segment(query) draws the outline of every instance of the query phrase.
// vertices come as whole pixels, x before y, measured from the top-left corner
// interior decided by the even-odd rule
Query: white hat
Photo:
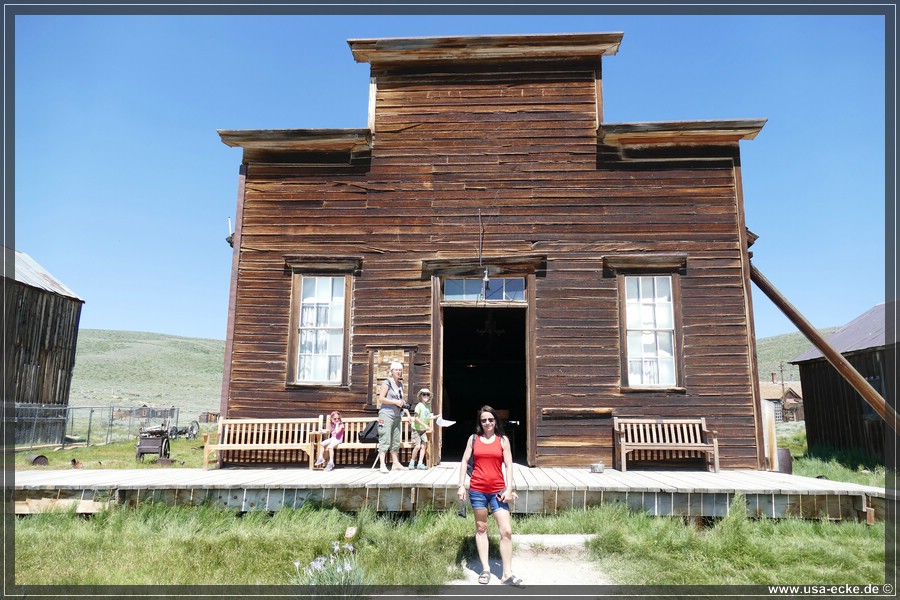
[[[421,389],[420,389],[417,395],[419,397],[424,396],[422,395],[428,394],[430,397],[431,393],[428,388],[423,388]]]

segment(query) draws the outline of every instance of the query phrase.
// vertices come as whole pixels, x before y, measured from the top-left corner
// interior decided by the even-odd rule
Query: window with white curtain
[[[627,381],[627,387],[675,387],[678,381],[676,347],[675,303],[673,296],[673,278],[669,275],[624,275]]]
[[[299,304],[295,305],[298,312],[291,321],[296,325],[295,336],[296,361],[291,361],[295,366],[294,383],[307,384],[342,384],[344,379],[346,348],[345,322],[347,313],[347,276],[326,276],[296,275],[295,284],[299,289]]]

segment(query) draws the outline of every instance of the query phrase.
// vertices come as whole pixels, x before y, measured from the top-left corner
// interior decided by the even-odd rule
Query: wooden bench
[[[220,466],[223,462],[260,463],[297,462],[304,455],[312,470],[315,451],[315,444],[318,438],[315,434],[323,429],[324,417],[320,415],[314,418],[270,419],[220,419],[216,433],[204,435],[203,469],[208,469],[210,454],[216,453]]]
[[[711,455],[715,473],[719,471],[719,463],[717,433],[708,429],[704,418],[633,418],[613,417],[613,434],[616,447],[616,457],[620,470],[625,473],[627,456],[630,452],[634,458],[661,460],[678,459],[705,458],[708,464]]]
[[[377,449],[378,442],[365,442],[360,439],[360,435],[369,424],[378,421],[377,417],[351,417],[343,419],[345,430],[343,443],[338,446],[337,450],[338,454],[343,450],[364,450]],[[401,417],[401,435],[400,450],[413,448],[411,420],[407,417]],[[426,462],[429,467],[433,467],[432,446],[433,432],[428,435],[428,441],[426,445]]]

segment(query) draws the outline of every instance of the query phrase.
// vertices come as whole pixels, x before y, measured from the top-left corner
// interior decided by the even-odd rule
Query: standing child
[[[412,440],[414,444],[409,465],[409,469],[414,469],[416,468],[424,470],[428,468],[426,464],[426,454],[428,438],[427,436],[432,432],[431,393],[427,388],[423,388],[417,394],[418,402],[415,407],[411,430]],[[417,453],[419,457],[418,468],[416,465],[416,461]]]
[[[321,442],[319,446],[319,456],[314,465],[319,466],[325,462],[325,454],[328,453],[328,462],[325,468],[326,472],[334,469],[334,457],[335,449],[343,442],[344,436],[344,425],[339,411],[333,411],[329,416],[329,420],[327,429],[319,432],[328,434],[329,437]]]

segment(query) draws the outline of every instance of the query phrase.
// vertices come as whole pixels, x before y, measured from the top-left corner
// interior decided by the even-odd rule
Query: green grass
[[[461,569],[448,570],[471,537],[471,526],[451,513],[427,513],[413,520],[395,520],[365,511],[352,515],[331,508],[310,506],[270,514],[258,512],[238,516],[233,512],[211,507],[167,507],[156,504],[141,504],[135,509],[117,507],[86,519],[68,512],[44,513],[17,520],[16,529],[16,583],[20,585],[141,585],[157,583],[191,585],[212,584],[235,585],[286,585],[297,582],[298,567],[301,571],[320,556],[331,556],[334,542],[343,543],[347,527],[358,527],[358,535],[352,542],[357,570],[367,574],[366,584],[407,584],[446,581],[461,574]]]
[[[145,455],[142,462],[136,461],[136,450],[137,440],[112,443],[107,445],[81,446],[68,446],[64,449],[54,448],[41,448],[17,452],[15,456],[15,471],[41,469],[71,469],[73,459],[81,463],[81,468],[96,469],[170,468],[202,468],[202,455],[203,441],[201,437],[190,441],[184,438],[170,439],[169,457],[173,462],[168,465],[158,464],[158,455],[154,454]],[[41,466],[32,464],[29,458],[39,454],[47,458],[49,465]],[[216,426],[203,424],[201,428],[201,433]]]
[[[601,521],[602,529],[589,547],[600,568],[618,584],[663,585],[696,585],[797,584],[813,582],[824,584],[852,583],[859,584],[880,583],[884,581],[884,523],[870,526],[857,522],[834,522],[793,519],[750,519],[742,499],[736,499],[728,516],[706,529],[693,528],[676,519],[628,513],[623,509],[607,511]]]
[[[776,430],[779,447],[789,449],[793,460],[792,473],[800,476],[817,477],[884,488],[886,484],[886,472],[884,464],[858,452],[842,451],[824,447],[808,449],[804,423],[778,423]]]
[[[116,507],[87,519],[68,512],[45,513],[18,519],[15,534],[17,585],[137,585],[164,584],[285,585],[336,580],[310,578],[306,571],[322,556],[326,562],[339,544],[338,556],[351,560],[357,583],[372,585],[425,585],[442,583],[462,577],[461,559],[475,555],[472,516],[461,520],[452,512],[420,512],[413,520],[364,511],[353,515],[331,508],[308,505],[296,510],[240,515],[214,507],[169,507],[143,503],[136,508]],[[728,517],[702,530],[680,519],[652,517],[617,506],[567,512],[554,516],[529,516],[514,519],[515,534],[597,533],[587,547],[598,568],[619,584],[664,585],[740,584],[881,583],[884,578],[884,523],[868,526],[854,522],[750,519],[737,498]],[[359,528],[350,551],[343,546],[344,532],[350,526]],[[496,536],[491,540],[491,555],[498,556]],[[336,577],[334,570],[318,577]]]

